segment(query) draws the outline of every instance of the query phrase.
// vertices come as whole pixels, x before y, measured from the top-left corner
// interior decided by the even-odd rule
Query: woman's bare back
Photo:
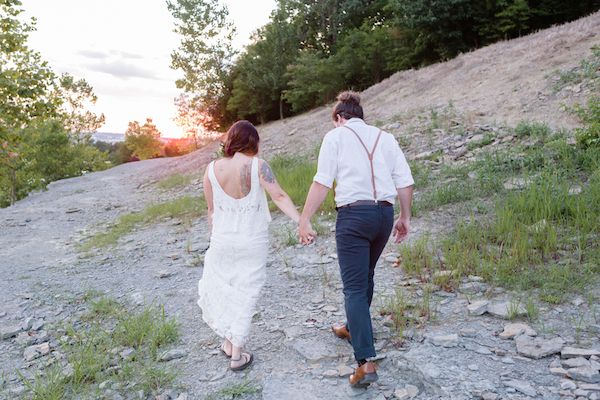
[[[237,199],[243,198],[249,194],[251,190],[251,176],[252,158],[241,153],[236,153],[232,158],[223,158],[216,161],[213,166],[215,176],[219,184],[225,193],[231,197]]]

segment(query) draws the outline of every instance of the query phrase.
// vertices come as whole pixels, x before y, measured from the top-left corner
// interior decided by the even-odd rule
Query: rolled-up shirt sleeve
[[[337,144],[333,137],[328,134],[323,140],[319,153],[317,172],[312,180],[323,185],[331,189],[337,174],[337,159],[338,151]]]
[[[392,175],[395,186],[399,189],[414,185],[414,180],[409,166],[405,157],[396,140],[394,140],[395,160],[394,168],[392,172]]]

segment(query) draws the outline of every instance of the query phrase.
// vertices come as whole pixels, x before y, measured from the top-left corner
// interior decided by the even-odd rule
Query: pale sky
[[[30,35],[30,47],[41,53],[56,73],[68,72],[78,78],[83,78],[92,85],[98,98],[96,111],[105,114],[106,124],[98,131],[124,133],[129,121],[137,120],[141,122],[150,116],[164,136],[176,137],[181,135],[181,130],[173,121],[175,110],[173,100],[180,92],[174,85],[181,72],[169,69],[171,51],[179,46],[179,38],[173,31],[174,21],[167,9],[165,0],[22,0],[26,15],[37,18],[37,31]],[[230,18],[236,24],[237,34],[234,44],[239,50],[249,43],[250,34],[268,21],[269,15],[275,7],[275,0],[221,0],[228,6]]]

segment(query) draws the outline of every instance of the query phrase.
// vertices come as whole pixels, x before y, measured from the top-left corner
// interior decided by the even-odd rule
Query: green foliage
[[[197,109],[205,110],[212,118],[205,125],[218,128],[241,118],[262,123],[330,102],[343,89],[361,90],[401,70],[437,62],[496,41],[515,37],[588,14],[600,8],[599,3],[592,1],[576,2],[516,0],[489,1],[467,0],[432,1],[428,0],[329,0],[306,2],[291,0],[278,0],[269,22],[255,33],[253,42],[234,60],[230,41],[232,29],[226,8],[218,5],[216,0],[169,0],[169,8],[177,22],[177,31],[182,37],[181,47],[173,53],[172,67],[185,74],[177,84],[198,103]]]
[[[269,164],[273,170],[279,184],[285,190],[296,205],[304,204],[307,194],[316,172],[316,162],[310,161],[304,158],[291,156],[278,156],[269,161]],[[322,211],[331,211],[335,210],[335,203],[331,191],[321,207]]]
[[[158,182],[157,186],[164,190],[170,190],[176,188],[181,188],[187,186],[191,183],[192,177],[191,175],[174,174]]]
[[[577,114],[586,125],[582,128],[577,129],[575,131],[577,143],[584,148],[589,148],[591,147],[600,148],[600,96],[590,96],[586,107],[579,106],[575,109]]]
[[[128,128],[125,133],[125,145],[132,153],[134,157],[143,160],[157,157],[161,155],[162,149],[162,144],[159,139],[161,134],[153,123],[151,118],[147,118],[145,123],[141,126],[138,121],[130,122]]]
[[[85,105],[96,101],[92,88],[83,80],[76,80],[68,74],[58,78],[39,54],[28,47],[28,36],[35,28],[33,19],[23,20],[21,2],[17,0],[7,0],[0,3],[0,98],[0,194],[0,207],[12,204],[32,190],[44,188],[50,181],[77,175],[106,167],[104,155],[90,147],[85,135],[79,135],[95,129],[103,122],[103,118],[85,110]]]
[[[72,369],[72,373],[66,375],[59,366],[50,366],[43,373],[37,374],[30,380],[20,376],[27,390],[27,398],[47,400],[70,398],[96,398],[99,383],[107,381],[118,383],[122,395],[136,391],[143,391],[146,396],[154,394],[172,384],[175,378],[175,374],[156,361],[157,351],[176,342],[179,337],[178,324],[175,319],[166,317],[163,306],[148,306],[139,311],[130,311],[113,299],[105,297],[90,301],[90,309],[86,315],[95,315],[96,318],[88,323],[66,326],[66,334],[61,341],[61,352]],[[129,356],[123,359],[114,349],[123,350],[125,346],[135,346],[135,351]]]

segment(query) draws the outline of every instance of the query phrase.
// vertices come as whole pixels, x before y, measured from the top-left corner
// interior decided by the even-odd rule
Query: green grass
[[[283,189],[291,198],[295,205],[303,205],[316,172],[317,166],[316,162],[297,156],[277,156],[268,162],[269,163],[280,185]],[[320,210],[327,212],[335,210],[335,204],[332,191],[330,191]]]
[[[261,390],[261,388],[247,380],[243,381],[243,382],[226,387],[221,389],[217,392],[206,397],[205,400],[222,399],[233,399],[248,395],[259,393]]]
[[[171,190],[176,188],[180,188],[188,186],[191,182],[192,179],[192,175],[174,174],[158,182],[157,185],[160,189],[167,190]]]
[[[163,307],[149,306],[138,312],[128,311],[114,300],[106,298],[90,300],[88,314],[95,316],[94,322],[66,326],[66,336],[68,340],[62,341],[62,350],[73,372],[65,376],[60,369],[50,367],[30,379],[21,377],[28,391],[27,396],[34,399],[95,398],[100,383],[108,380],[120,384],[128,393],[141,390],[148,396],[172,385],[176,375],[163,364],[156,361],[156,355],[158,350],[176,342],[179,338],[178,325],[176,321],[165,316]],[[133,346],[136,350],[133,356],[123,360],[115,349],[119,350]]]
[[[100,232],[88,239],[85,243],[80,246],[80,251],[84,252],[96,248],[103,248],[112,246],[118,243],[119,239],[132,232],[135,228],[146,226],[168,218],[177,218],[182,220],[188,225],[192,220],[204,214],[206,210],[206,204],[203,197],[184,196],[174,200],[150,205],[141,211],[120,216],[115,223],[110,226],[106,232]]]

